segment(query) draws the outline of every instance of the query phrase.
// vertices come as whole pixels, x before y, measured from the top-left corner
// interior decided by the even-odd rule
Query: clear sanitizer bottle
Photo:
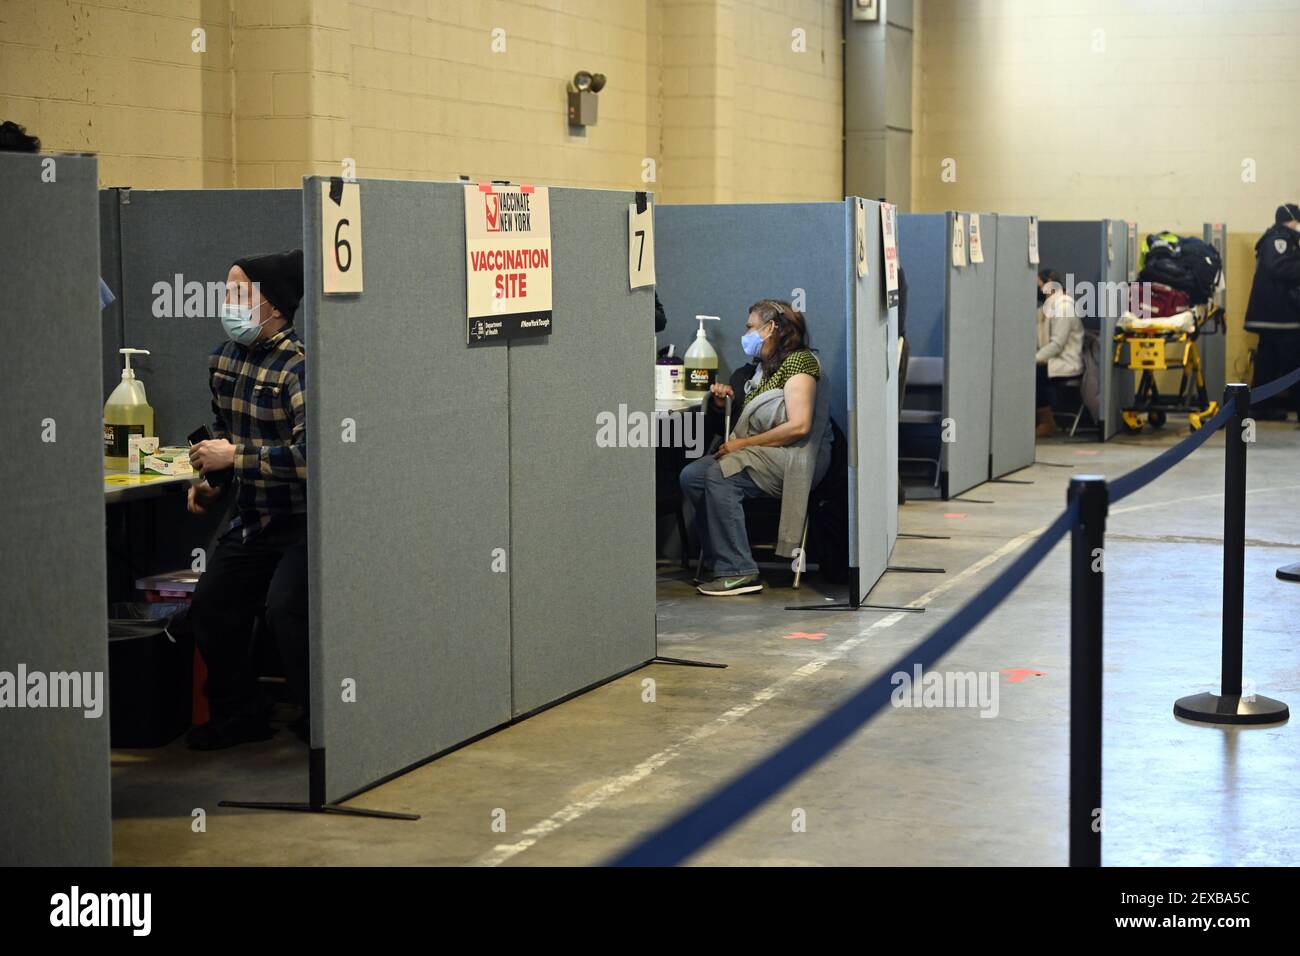
[[[687,350],[684,357],[685,374],[684,397],[688,399],[697,399],[707,396],[716,378],[719,363],[717,354],[707,339],[703,322],[709,320],[720,321],[720,316],[696,315],[699,327],[694,341]]]
[[[118,350],[124,357],[125,365],[120,382],[110,395],[104,407],[104,463],[107,470],[125,470],[128,465],[129,439],[131,435],[150,436],[154,435],[154,410],[148,405],[144,384],[136,378],[131,363],[131,354],[151,354],[146,350],[131,348],[123,348]]]

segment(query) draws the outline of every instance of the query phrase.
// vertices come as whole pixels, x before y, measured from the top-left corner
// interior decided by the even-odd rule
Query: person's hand
[[[189,457],[194,468],[202,472],[219,471],[233,466],[237,447],[225,439],[209,439],[197,443],[190,448]]]
[[[710,386],[710,391],[713,397],[715,405],[718,409],[724,408],[726,398],[734,398],[734,392],[730,385],[715,383]]]
[[[206,481],[201,481],[190,484],[187,494],[187,510],[195,514],[204,514],[211,503],[221,496],[222,491],[209,485]]]
[[[746,446],[743,439],[733,438],[723,443],[715,452],[714,455],[716,459],[721,459],[726,455],[740,450]]]

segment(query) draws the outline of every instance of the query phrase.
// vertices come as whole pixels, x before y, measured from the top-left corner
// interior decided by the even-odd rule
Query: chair
[[[943,420],[942,401],[944,378],[944,358],[932,356],[909,356],[907,368],[906,387],[904,405],[899,412],[900,429],[904,426],[920,427],[941,425]],[[909,462],[932,465],[934,470],[933,486],[938,489],[941,469],[940,457],[912,457],[899,455],[899,463]]]
[[[1057,389],[1073,389],[1078,402],[1075,412],[1053,408],[1053,416],[1057,419],[1070,419],[1069,436],[1074,437],[1079,427],[1080,420],[1087,409],[1081,392],[1082,375],[1055,380],[1054,384]]]

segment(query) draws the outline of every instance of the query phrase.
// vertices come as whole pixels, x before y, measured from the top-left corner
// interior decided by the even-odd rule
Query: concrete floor
[[[215,754],[191,754],[179,742],[160,750],[113,753],[115,863],[122,865],[401,864],[557,865],[597,863],[687,806],[797,732],[925,636],[983,586],[1060,510],[1073,472],[1125,473],[1181,437],[1172,424],[1165,434],[1118,438],[1110,443],[1039,442],[1038,460],[1069,464],[1069,469],[1037,465],[1014,476],[1034,484],[987,484],[966,495],[994,503],[917,502],[902,508],[901,530],[953,536],[947,541],[899,539],[896,564],[943,566],[946,575],[887,574],[870,597],[878,603],[924,605],[925,614],[787,612],[789,573],[773,572],[774,587],[753,598],[707,599],[696,595],[679,571],[660,567],[658,613],[661,654],[727,662],[728,670],[650,666],[465,748],[356,798],[353,805],[421,813],[418,823],[219,809],[219,799],[305,799],[306,749],[285,731],[269,742]],[[1104,863],[1216,865],[1300,864],[1300,718],[1280,727],[1235,730],[1185,724],[1171,716],[1176,697],[1218,688],[1223,442],[1218,434],[1191,458],[1111,511],[1106,557]],[[1000,682],[998,718],[959,709],[889,709],[818,766],[694,859],[697,864],[1057,865],[1066,862],[1068,703],[1068,554],[1060,545],[1027,581],[941,663],[944,670],[987,672],[1019,668],[1042,673]],[[1293,424],[1264,424],[1250,454],[1245,673],[1261,693],[1300,707],[1300,586],[1275,580],[1275,567],[1300,560],[1300,433]],[[799,603],[820,600],[815,575],[798,595]],[[191,829],[196,807],[207,811],[206,833]],[[641,702],[646,679],[656,682],[656,703]],[[505,810],[505,834],[491,829],[495,809]],[[792,816],[802,809],[807,831],[792,832]]]

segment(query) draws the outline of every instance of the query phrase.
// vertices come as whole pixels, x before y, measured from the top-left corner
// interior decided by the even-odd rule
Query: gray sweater
[[[748,467],[750,476],[764,493],[781,499],[781,507],[776,554],[789,557],[800,544],[811,491],[824,475],[830,463],[832,434],[829,424],[829,387],[824,369],[816,387],[813,421],[809,434],[794,444],[778,447],[748,447],[726,455],[720,461],[720,469],[727,478]],[[751,399],[740,413],[733,431],[735,437],[743,438],[763,433],[789,420],[783,389],[773,389]]]

